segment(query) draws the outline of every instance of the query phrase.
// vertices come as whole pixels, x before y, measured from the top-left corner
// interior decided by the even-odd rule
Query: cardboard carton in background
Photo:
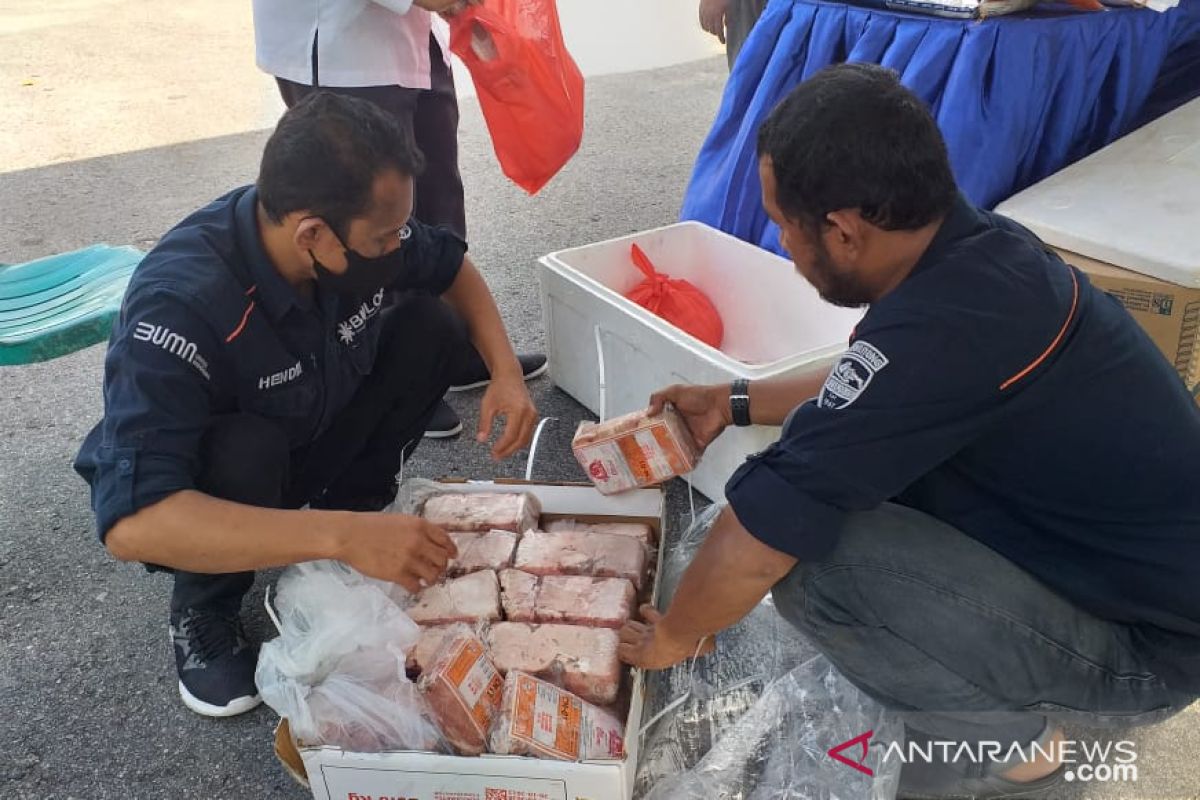
[[[1147,333],[1176,369],[1193,395],[1200,403],[1200,289],[1177,285],[1064,250],[1055,249],[1064,260],[1084,271],[1095,286],[1116,298]]]

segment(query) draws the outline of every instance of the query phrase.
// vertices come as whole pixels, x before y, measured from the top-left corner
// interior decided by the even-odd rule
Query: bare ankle
[[[1034,781],[1053,773],[1060,765],[1062,758],[1062,745],[1065,739],[1064,731],[1060,728],[1054,731],[1048,742],[1039,748],[1035,748],[1032,754],[1033,758],[1029,761],[1020,763],[1003,774],[1004,778],[1013,782],[1022,783]]]

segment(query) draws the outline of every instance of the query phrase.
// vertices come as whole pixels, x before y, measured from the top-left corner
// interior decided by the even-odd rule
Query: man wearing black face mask
[[[147,255],[130,283],[106,359],[105,417],[86,438],[75,467],[90,483],[100,539],[116,557],[175,573],[170,618],[181,697],[190,709],[211,716],[237,715],[259,704],[254,682],[255,650],[245,639],[238,615],[256,569],[326,558],[338,559],[371,576],[394,581],[413,591],[436,580],[457,552],[445,532],[414,517],[378,513],[395,498],[397,471],[416,445],[450,381],[467,338],[481,354],[493,378],[482,400],[478,441],[486,442],[498,417],[506,421],[491,454],[504,459],[529,443],[536,414],[493,298],[458,236],[412,219],[413,176],[421,170],[421,155],[393,118],[367,101],[318,92],[286,113],[266,146],[257,185],[233,191],[181,222]]]

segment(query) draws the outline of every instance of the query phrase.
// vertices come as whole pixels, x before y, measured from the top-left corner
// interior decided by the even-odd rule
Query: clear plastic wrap
[[[264,701],[288,721],[294,736],[303,743],[335,745],[363,753],[399,749],[425,750],[438,749],[442,737],[426,717],[426,705],[405,672],[405,655],[417,642],[420,630],[387,593],[390,585],[367,579],[343,564],[328,561],[299,564],[287,569],[278,582],[273,615],[281,635],[263,645],[254,678]]]
[[[899,777],[897,764],[880,764],[880,755],[888,743],[902,737],[902,723],[840,676],[816,650],[776,612],[769,595],[743,621],[718,635],[715,653],[664,671],[647,673],[643,739],[634,795],[649,800],[828,800],[883,800],[894,796]],[[715,504],[702,511],[664,560],[660,594],[663,607],[674,596],[678,583],[724,506]],[[828,750],[871,730],[873,736],[864,764],[875,773],[873,778],[829,756]],[[858,760],[860,753],[852,748],[844,752],[849,760]]]

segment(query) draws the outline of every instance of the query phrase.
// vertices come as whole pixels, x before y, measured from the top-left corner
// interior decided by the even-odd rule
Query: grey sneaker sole
[[[423,437],[427,439],[442,439],[451,438],[459,435],[463,429],[461,422],[455,427],[450,429],[434,431],[428,430],[424,432]]]
[[[490,379],[487,379],[468,384],[451,386],[447,389],[448,393],[458,393],[477,389],[485,386],[490,383]],[[547,373],[550,366],[548,359],[543,365],[523,376],[524,381],[530,381]]]

